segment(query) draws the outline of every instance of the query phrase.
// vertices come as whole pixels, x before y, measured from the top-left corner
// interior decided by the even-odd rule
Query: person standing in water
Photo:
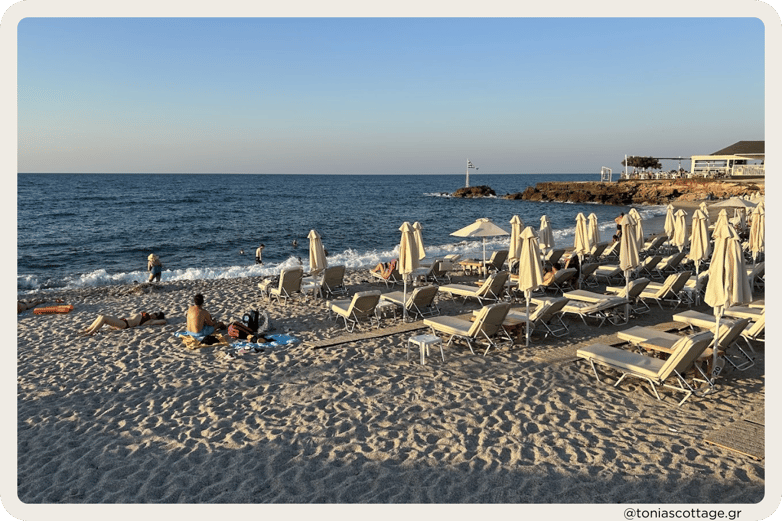
[[[150,274],[148,282],[152,282],[154,280],[160,281],[162,274],[162,264],[158,256],[154,254],[150,254],[148,257],[148,270]]]
[[[262,259],[262,253],[265,246],[262,242],[259,247],[257,249],[255,255],[255,263],[258,264],[263,264]]]

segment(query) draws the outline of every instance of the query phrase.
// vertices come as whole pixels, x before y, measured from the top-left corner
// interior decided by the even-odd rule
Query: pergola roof
[[[736,143],[711,154],[714,156],[727,156],[731,155],[744,156],[765,156],[765,141],[740,141]]]

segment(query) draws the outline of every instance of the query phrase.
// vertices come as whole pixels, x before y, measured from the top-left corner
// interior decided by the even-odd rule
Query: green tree
[[[659,160],[653,157],[649,156],[629,156],[626,161],[627,165],[623,159],[621,163],[623,166],[628,166],[644,170],[649,169],[661,169],[662,166]]]

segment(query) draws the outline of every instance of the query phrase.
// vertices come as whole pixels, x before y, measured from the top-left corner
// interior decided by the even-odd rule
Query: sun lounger
[[[751,290],[763,290],[764,288],[765,262],[761,262],[752,267],[747,269],[747,274],[748,280]]]
[[[380,299],[381,292],[377,290],[356,293],[351,300],[342,300],[331,302],[329,308],[330,311],[336,313],[337,319],[342,318],[344,322],[346,330],[351,333],[357,325],[363,321],[368,321],[371,329],[373,320],[377,322],[377,326],[379,329],[379,321],[375,313],[375,309]]]
[[[662,259],[654,270],[661,278],[667,274],[674,273],[678,271],[686,255],[686,252],[677,252]]]
[[[413,291],[408,291],[406,302],[403,291],[397,291],[380,295],[382,300],[391,302],[402,308],[406,307],[409,315],[410,314],[414,317],[419,317],[439,315],[440,311],[434,301],[436,295],[439,287],[435,285],[416,287]]]
[[[561,318],[563,307],[568,303],[569,299],[564,297],[545,297],[531,300],[537,304],[534,310],[530,312],[530,333],[541,328],[545,329],[544,338],[551,334],[552,336],[559,337],[566,335],[569,331],[568,327]],[[516,319],[526,324],[526,308],[520,307],[510,309],[507,317]]]
[[[486,273],[494,271],[501,271],[510,251],[508,250],[497,250],[499,251],[494,251],[490,259],[485,263],[484,268]]]
[[[604,250],[602,255],[597,256],[596,254],[595,256],[600,262],[604,262],[618,259],[618,257],[620,246],[620,241],[617,240],[609,244]]]
[[[618,348],[603,344],[593,344],[578,350],[577,356],[588,361],[598,381],[600,380],[595,364],[604,365],[623,373],[614,385],[616,388],[625,377],[630,376],[648,381],[656,397],[661,400],[656,387],[664,387],[685,393],[684,398],[677,404],[681,406],[696,390],[685,380],[685,374],[694,366],[708,382],[709,380],[695,362],[704,352],[708,346],[710,339],[708,333],[700,333],[686,337],[681,337],[676,343],[671,346],[671,355],[665,360]],[[671,378],[675,379],[677,386],[666,383]]]
[[[623,273],[621,269],[618,265],[602,265],[597,268],[594,273],[594,277],[597,282],[601,278],[603,278],[607,284],[613,284],[618,283],[623,277]]]
[[[659,249],[668,239],[668,237],[664,235],[661,235],[647,242],[639,253],[639,255],[644,256],[653,255],[657,254]]]
[[[451,345],[454,338],[460,338],[466,341],[472,353],[474,354],[473,343],[483,341],[488,343],[484,356],[488,353],[491,347],[496,347],[495,337],[502,336],[512,343],[512,340],[504,329],[502,325],[510,308],[510,303],[502,302],[483,307],[474,321],[451,316],[443,316],[424,319],[424,325],[430,327],[434,335],[441,333],[450,336],[446,345]]]
[[[671,347],[681,336],[648,327],[637,326],[618,333],[618,337],[648,350],[667,352]],[[746,318],[733,321],[726,321],[720,325],[720,333],[718,339],[717,354],[738,370],[744,370],[754,365],[754,361],[742,348],[737,347],[746,361],[740,363],[734,362],[730,356],[726,356],[727,351],[738,339],[749,322]],[[710,335],[710,344],[701,357],[701,359],[710,361],[713,355],[714,344],[713,346],[715,321],[712,319],[710,329],[706,329],[703,333]],[[685,313],[679,314],[680,320]]]
[[[612,295],[624,298],[628,298],[633,305],[631,309],[634,313],[644,313],[650,310],[649,306],[644,303],[640,298],[641,293],[647,288],[650,283],[649,279],[643,277],[632,280],[626,286],[606,287],[606,293]]]
[[[601,266],[597,263],[587,263],[581,266],[581,271],[580,275],[582,282],[586,285],[591,287],[595,287],[599,285],[599,283],[595,275],[596,271]]]
[[[691,275],[691,272],[687,271],[669,275],[662,285],[651,287],[651,282],[646,288],[638,297],[645,302],[647,299],[656,301],[662,310],[663,308],[662,303],[667,302],[671,303],[674,309],[680,304],[684,302],[686,298],[682,293],[682,289]]]
[[[508,271],[501,271],[492,274],[486,279],[481,286],[472,286],[461,284],[452,284],[444,285],[439,287],[439,292],[449,294],[452,298],[458,296],[463,298],[465,302],[469,298],[475,298],[481,303],[499,300],[505,291],[505,285],[509,275]]]
[[[606,249],[611,243],[607,242],[603,242],[594,246],[591,251],[589,256],[594,262],[598,262],[602,256]]]
[[[713,330],[716,323],[716,319],[713,315],[692,310],[689,310],[684,312],[673,315],[673,320],[694,327]],[[754,352],[754,348],[750,341],[765,342],[765,312],[751,320],[741,333],[750,350]],[[733,324],[733,319],[729,319],[722,318],[721,325]],[[745,352],[744,357],[750,357]]]
[[[599,320],[598,327],[603,325],[607,319],[614,323],[619,323],[625,306],[627,305],[627,300],[620,297],[602,295],[581,290],[564,293],[564,297],[570,299],[566,305],[562,308],[562,312],[577,315],[581,318],[585,325],[588,325],[587,319],[595,319]],[[590,293],[595,296],[594,300],[586,300],[585,296]],[[582,298],[580,301],[578,297]]]
[[[643,259],[639,265],[635,268],[634,273],[635,276],[646,276],[651,277],[653,276],[653,272],[662,259],[662,255],[650,255]]]
[[[347,294],[347,289],[344,285],[345,265],[339,265],[337,266],[329,266],[317,277],[311,280],[303,279],[302,292],[306,294],[312,293],[325,298],[330,298],[337,294],[342,295]]]
[[[551,249],[544,257],[544,264],[547,264],[553,266],[559,261],[566,251],[565,249]]]
[[[403,283],[402,279],[397,267],[397,261],[395,258],[391,263],[390,269],[387,269],[382,272],[379,272],[370,270],[370,275],[374,280],[374,282],[383,282],[388,287],[398,283]]]
[[[551,280],[546,284],[540,286],[538,290],[544,291],[551,290],[555,292],[563,292],[566,287],[570,287],[577,273],[576,268],[567,268],[565,269],[561,269],[556,272]]]
[[[302,280],[303,276],[303,267],[295,267],[282,269],[279,278],[279,282],[277,287],[263,286],[263,282],[258,284],[262,291],[267,291],[266,295],[270,301],[274,297],[278,301],[291,299],[297,293],[301,293]]]
[[[754,308],[765,309],[765,299],[756,299],[758,300],[754,300],[748,304],[746,305],[749,307]]]

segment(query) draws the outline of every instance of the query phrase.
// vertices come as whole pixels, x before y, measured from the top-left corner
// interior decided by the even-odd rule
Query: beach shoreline
[[[712,432],[764,410],[764,346],[758,347],[756,366],[744,372],[728,371],[713,396],[694,397],[678,408],[679,394],[661,390],[662,402],[655,399],[646,382],[631,380],[613,388],[617,374],[606,371],[604,382],[596,382],[589,365],[573,358],[577,347],[596,342],[617,343],[616,333],[630,326],[587,326],[574,317],[564,319],[571,331],[562,339],[534,337],[530,346],[516,345],[473,355],[462,343],[444,348],[445,363],[435,348],[422,367],[416,351],[407,360],[406,339],[425,330],[349,339],[340,324],[329,318],[323,301],[295,299],[289,304],[270,304],[261,298],[256,277],[168,282],[63,291],[50,295],[75,306],[69,314],[41,316],[26,312],[17,317],[18,383],[17,407],[18,497],[25,503],[532,503],[755,503],[764,499],[765,462],[703,442]],[[248,309],[266,309],[276,332],[300,339],[298,344],[227,359],[221,345],[190,351],[174,333],[185,329],[184,313],[196,291],[206,295],[205,307],[220,321],[238,320]],[[121,330],[104,329],[93,337],[77,336],[100,312],[123,317],[137,311],[166,311],[169,324]],[[633,319],[632,325],[671,327],[674,310],[652,307],[652,311]],[[370,284],[367,270],[349,270],[345,280],[351,292],[389,287]],[[442,314],[469,314],[479,306],[440,298]],[[473,283],[474,279],[459,274],[453,282]],[[318,349],[312,346],[330,338],[334,345]]]

